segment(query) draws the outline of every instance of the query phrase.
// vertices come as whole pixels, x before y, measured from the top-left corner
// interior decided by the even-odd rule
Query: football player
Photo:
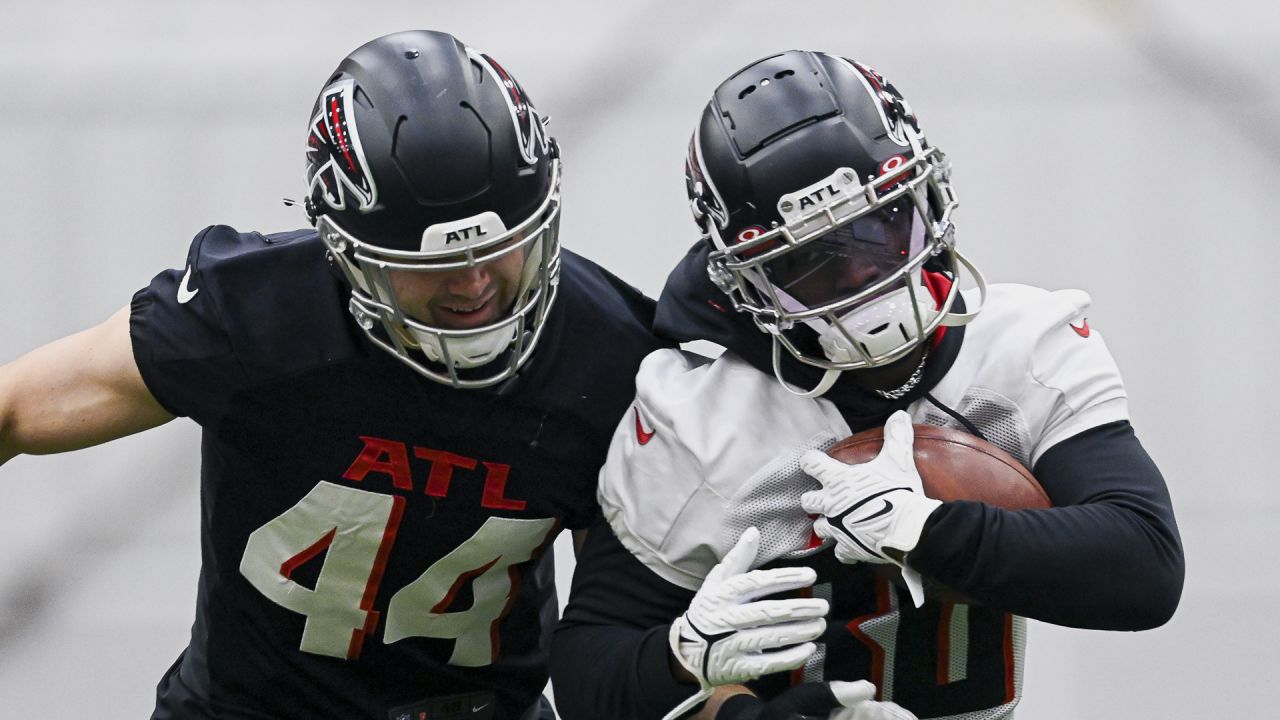
[[[559,711],[568,720],[591,718],[756,717],[799,680],[871,681],[879,697],[923,718],[1012,718],[1022,687],[1026,617],[1083,629],[1138,630],[1166,623],[1179,603],[1184,556],[1162,475],[1134,436],[1119,371],[1089,316],[1088,294],[986,282],[957,247],[950,165],[896,88],[867,66],[827,53],[793,51],[766,57],[737,72],[714,91],[689,144],[685,178],[692,211],[704,235],[672,272],[659,301],[655,329],[679,341],[709,340],[728,349],[714,361],[674,349],[658,350],[641,363],[635,402],[615,433],[599,489],[605,520],[592,527],[577,569],[570,603],[553,644],[553,678]],[[1050,510],[1009,511],[974,502],[941,502],[923,496],[911,453],[912,422],[962,429],[1000,446],[1033,471],[1054,504]],[[876,461],[847,467],[820,452],[853,432],[884,425],[886,446]],[[811,603],[761,607],[761,595],[786,586],[776,571],[816,572]],[[877,564],[901,565],[903,586],[876,571]]]
[[[632,400],[638,362],[661,344],[650,332],[654,303],[592,262],[560,248],[560,159],[557,145],[519,83],[493,58],[442,32],[412,31],[380,37],[351,52],[323,84],[306,129],[306,211],[315,228],[267,235],[215,225],[196,235],[183,268],[163,272],[104,324],[42,347],[0,369],[0,459],[86,447],[186,416],[202,425],[202,567],[190,644],[159,683],[154,717],[545,719],[555,717],[543,696],[550,633],[557,614],[551,542],[562,529],[583,530],[598,513],[595,486],[614,425]]]

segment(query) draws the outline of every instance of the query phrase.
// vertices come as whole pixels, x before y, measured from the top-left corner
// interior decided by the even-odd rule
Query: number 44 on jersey
[[[300,650],[345,659],[358,659],[365,637],[376,628],[380,615],[373,607],[387,557],[395,540],[405,499],[321,481],[299,503],[251,533],[240,566],[241,574],[263,595],[279,605],[306,617]],[[472,536],[392,596],[387,609],[384,642],[390,643],[413,636],[456,640],[449,664],[476,668],[494,662],[494,630],[510,600],[513,589],[509,567],[529,560],[557,528],[554,518],[520,519],[490,517]],[[313,590],[292,580],[292,572],[324,551],[326,556]],[[472,579],[474,602],[466,611],[445,612],[459,586]]]

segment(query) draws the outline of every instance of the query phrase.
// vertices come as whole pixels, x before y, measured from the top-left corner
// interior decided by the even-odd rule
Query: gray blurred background
[[[951,154],[961,204],[959,243],[992,280],[1088,289],[1095,301],[1089,324],[1103,333],[1125,375],[1135,427],[1170,484],[1187,553],[1188,578],[1180,609],[1168,626],[1140,634],[1079,631],[1032,623],[1022,717],[1033,719],[1271,717],[1270,684],[1280,667],[1280,580],[1275,553],[1280,490],[1270,459],[1278,437],[1274,289],[1266,283],[1279,262],[1273,194],[1280,183],[1280,5],[1249,0],[1080,0],[933,2],[490,2],[271,3],[228,0],[219,3],[51,1],[6,6],[0,37],[3,110],[0,114],[0,361],[106,318],[161,269],[181,266],[192,234],[213,222],[266,231],[298,227],[304,218],[279,200],[302,194],[303,139],[314,94],[342,55],[372,37],[409,27],[447,30],[500,59],[550,117],[566,156],[564,241],[653,295],[694,234],[683,192],[682,155],[700,109],[719,80],[759,55],[794,47],[839,52],[877,68],[912,100],[933,142]],[[0,472],[0,716],[147,717],[155,683],[187,642],[198,570],[197,429],[187,420],[70,456],[16,459]]]

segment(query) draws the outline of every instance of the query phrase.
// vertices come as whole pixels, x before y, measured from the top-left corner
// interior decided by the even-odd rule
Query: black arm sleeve
[[[916,570],[980,601],[1020,615],[1060,625],[1104,630],[1143,630],[1168,622],[1180,599],[1184,575],[1183,553],[1169,494],[1161,474],[1125,420],[1090,429],[1047,450],[1033,469],[1054,505],[1052,509],[1009,511],[974,502],[947,502],[929,517],[920,543],[908,558]]]
[[[552,640],[551,674],[557,710],[564,720],[656,720],[699,690],[696,684],[679,682],[671,676],[666,642],[670,623],[687,609],[694,593],[663,580],[637,560],[618,540],[606,521],[599,519],[590,529],[576,565],[569,602]]]

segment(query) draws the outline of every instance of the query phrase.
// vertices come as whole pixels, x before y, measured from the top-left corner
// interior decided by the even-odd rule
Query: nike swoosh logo
[[[1082,338],[1088,338],[1091,332],[1086,318],[1083,322],[1082,326],[1078,326],[1068,323],[1072,330]]]
[[[640,445],[644,445],[648,443],[656,433],[656,428],[652,431],[646,432],[643,426],[639,415],[638,408],[634,408],[635,416],[635,427],[637,439]]]
[[[177,303],[184,304],[190,301],[199,291],[199,289],[192,290],[189,285],[192,272],[192,267],[188,266],[177,291]]]
[[[882,508],[873,514],[858,519],[856,522],[861,523],[877,518],[892,512],[894,505],[888,500],[883,500],[884,504]]]
[[[480,712],[490,705],[486,703],[486,704],[478,706],[472,707],[471,710],[472,713]]]

